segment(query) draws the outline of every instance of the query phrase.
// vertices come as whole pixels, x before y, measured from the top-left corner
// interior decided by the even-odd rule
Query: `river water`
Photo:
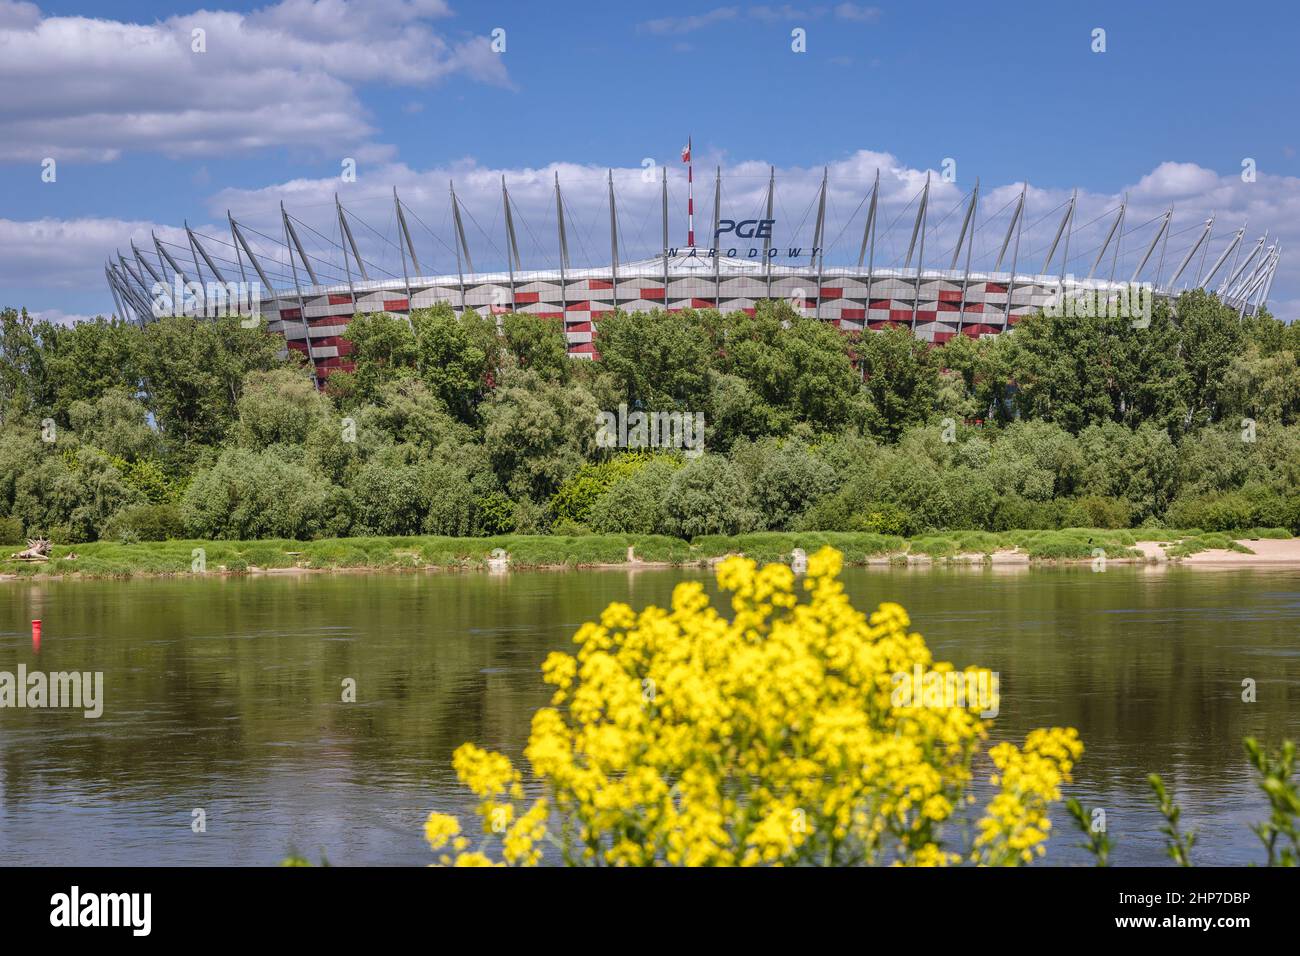
[[[678,580],[711,578],[700,569],[510,573],[350,574],[0,584],[0,671],[103,671],[105,707],[98,720],[62,710],[0,709],[0,865],[269,864],[293,852],[335,864],[425,864],[432,860],[420,837],[429,809],[464,812],[468,803],[450,771],[450,753],[466,739],[519,758],[533,711],[550,697],[538,667],[550,649],[570,649],[572,632],[611,601],[666,605]],[[1166,864],[1145,775],[1159,771],[1184,807],[1185,825],[1200,830],[1194,860],[1235,866],[1263,858],[1249,824],[1268,815],[1244,758],[1241,737],[1300,739],[1300,571],[1111,567],[1099,574],[1086,567],[1027,569],[847,569],[846,588],[860,609],[889,599],[903,604],[939,659],[990,667],[1001,674],[1001,709],[993,739],[1017,739],[1036,726],[1072,725],[1088,746],[1069,793],[1106,810],[1116,864]],[[1059,813],[1045,863],[1088,862],[1064,813]],[[29,621],[44,622],[40,657],[32,653]],[[1245,679],[1256,681],[1257,701],[1241,701]],[[342,701],[347,680],[355,681],[356,702]],[[200,809],[206,832],[194,833]]]

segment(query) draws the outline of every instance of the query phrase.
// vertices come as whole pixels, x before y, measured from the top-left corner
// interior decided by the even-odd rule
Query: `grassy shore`
[[[1249,540],[1291,538],[1283,529],[1258,529],[1230,534],[1164,530],[1065,529],[1048,531],[960,532],[929,534],[911,538],[865,533],[807,532],[770,532],[731,536],[700,536],[689,542],[671,537],[628,535],[547,536],[510,535],[486,538],[455,538],[426,536],[328,539],[304,542],[285,540],[233,541],[180,540],[132,543],[103,542],[55,546],[48,562],[26,562],[9,559],[10,548],[5,546],[0,574],[19,577],[54,576],[120,577],[195,573],[238,573],[283,570],[425,569],[462,570],[486,569],[493,549],[504,548],[514,569],[655,565],[676,566],[701,564],[737,552],[763,562],[789,561],[792,550],[800,547],[810,554],[825,544],[839,549],[850,564],[1007,561],[1054,562],[1093,560],[1100,548],[1108,560],[1143,561],[1151,557],[1138,543],[1156,543],[1163,558],[1181,558],[1210,550],[1250,554]]]

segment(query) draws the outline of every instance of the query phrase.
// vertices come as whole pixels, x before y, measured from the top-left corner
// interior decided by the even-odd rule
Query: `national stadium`
[[[530,313],[562,321],[571,357],[597,356],[597,323],[614,311],[709,309],[752,312],[762,299],[783,299],[799,312],[851,332],[904,325],[925,342],[1000,334],[1028,313],[1060,304],[1072,288],[1086,288],[1104,303],[1173,298],[1190,288],[1206,288],[1243,316],[1265,307],[1282,249],[1266,235],[1246,241],[1246,225],[1216,233],[1215,217],[1176,224],[1172,206],[1143,222],[1132,222],[1127,201],[1084,213],[1077,192],[1049,209],[1029,209],[1029,184],[1002,190],[996,203],[981,195],[978,181],[964,192],[928,174],[915,190],[888,203],[879,172],[864,182],[835,183],[826,172],[781,184],[773,170],[725,180],[720,166],[701,190],[707,241],[696,242],[696,180],[688,144],[679,167],[572,177],[529,175],[527,184],[492,183],[490,209],[459,199],[453,182],[441,210],[403,200],[397,191],[364,209],[335,197],[328,207],[227,217],[228,230],[202,232],[185,226],[184,243],[158,239],[117,252],[104,271],[120,316],[144,324],[179,305],[185,289],[205,290],[206,304],[252,289],[239,311],[257,314],[308,360],[319,383],[337,370],[352,370],[346,325],[358,313],[385,312],[401,316],[440,303],[485,314]],[[432,212],[442,215],[437,229],[425,225]]]

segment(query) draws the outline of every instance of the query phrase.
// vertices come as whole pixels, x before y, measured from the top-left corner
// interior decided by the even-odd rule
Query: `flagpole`
[[[686,151],[686,159],[688,166],[688,247],[693,249],[695,245],[695,240],[693,222],[693,163],[691,139],[688,135],[688,145]]]

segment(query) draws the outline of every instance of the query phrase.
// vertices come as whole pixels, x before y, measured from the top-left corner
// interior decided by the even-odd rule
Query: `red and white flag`
[[[681,161],[685,163],[691,163],[691,141],[688,137],[688,144],[682,149],[681,156]]]

